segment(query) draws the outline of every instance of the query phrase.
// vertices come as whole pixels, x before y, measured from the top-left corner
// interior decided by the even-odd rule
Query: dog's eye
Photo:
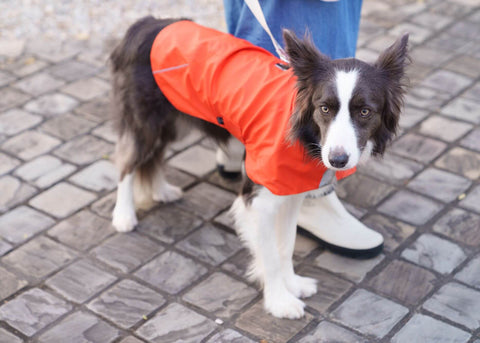
[[[321,106],[320,108],[322,112],[322,113],[327,114],[329,113],[329,108],[326,106]]]
[[[366,117],[370,114],[370,110],[366,108],[362,109],[360,113],[362,117]]]

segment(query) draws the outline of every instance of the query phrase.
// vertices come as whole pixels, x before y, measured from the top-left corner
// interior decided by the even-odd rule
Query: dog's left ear
[[[293,70],[299,81],[307,81],[313,77],[317,76],[321,71],[326,69],[330,60],[328,57],[319,52],[307,33],[303,39],[298,38],[294,32],[290,30],[284,29],[283,32],[283,37],[285,44],[287,54],[289,58],[290,65],[292,66]]]
[[[385,92],[385,103],[382,115],[382,127],[379,131],[376,141],[374,152],[381,155],[384,151],[387,143],[396,133],[400,114],[403,107],[403,100],[407,85],[405,70],[410,61],[408,54],[408,34],[405,34],[382,53],[374,64],[374,65],[384,77],[386,81]]]

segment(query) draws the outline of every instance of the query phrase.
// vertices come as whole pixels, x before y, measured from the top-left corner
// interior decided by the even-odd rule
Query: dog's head
[[[305,147],[307,152],[312,158],[322,160],[326,167],[337,170],[349,169],[357,165],[361,157],[367,157],[371,155],[383,155],[387,144],[396,133],[400,113],[403,106],[403,96],[405,92],[405,67],[409,60],[407,53],[408,33],[403,36],[381,54],[375,63],[371,65],[356,59],[346,59],[332,60],[318,51],[309,38],[299,39],[292,31],[284,30],[284,39],[291,66],[298,80],[297,85],[298,94],[292,119],[290,137],[294,141],[299,140]]]

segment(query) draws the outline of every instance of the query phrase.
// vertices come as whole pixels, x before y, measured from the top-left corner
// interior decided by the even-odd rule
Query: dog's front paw
[[[305,298],[311,296],[317,292],[317,282],[314,278],[305,277],[294,274],[286,280],[286,285],[289,291],[294,295],[299,298]]]
[[[304,309],[305,305],[303,301],[302,301],[296,297],[285,288],[282,290],[270,291],[264,290],[265,303],[264,304],[266,311],[270,313],[275,317],[279,318],[296,319],[300,318],[304,316]]]
[[[182,198],[183,194],[182,188],[166,183],[159,189],[153,191],[152,197],[154,201],[167,203],[176,201]]]
[[[125,211],[119,210],[116,206],[111,217],[113,217],[112,221],[112,225],[113,225],[117,232],[129,232],[133,230],[138,223],[136,215],[134,211]]]

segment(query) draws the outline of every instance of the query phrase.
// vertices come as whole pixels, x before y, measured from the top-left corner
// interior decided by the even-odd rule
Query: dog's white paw
[[[275,317],[279,318],[296,319],[300,318],[304,316],[304,309],[305,305],[304,302],[299,299],[289,292],[286,288],[282,287],[282,290],[270,291],[264,290],[264,304],[266,311],[270,313]]]
[[[112,225],[113,225],[117,232],[129,232],[133,230],[138,223],[136,215],[134,211],[124,211],[118,210],[116,206],[111,217],[113,217],[112,221]]]
[[[295,296],[299,298],[306,298],[311,296],[317,292],[317,280],[307,277],[301,276],[294,274],[286,280],[286,285],[288,290]]]
[[[161,188],[153,191],[152,197],[154,201],[167,203],[176,201],[182,198],[183,194],[183,192],[181,188],[170,184],[169,183],[165,183]]]

